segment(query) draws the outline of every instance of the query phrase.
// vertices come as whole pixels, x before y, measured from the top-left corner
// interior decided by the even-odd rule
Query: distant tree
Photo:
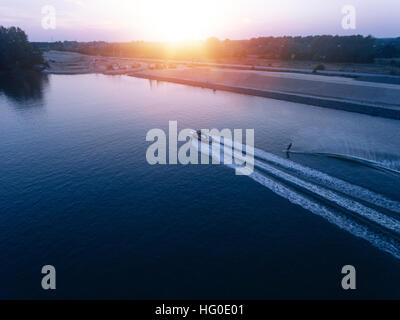
[[[320,36],[292,37],[261,37],[248,40],[234,40],[226,39],[222,41],[215,37],[210,38],[205,41],[200,41],[172,47],[169,43],[139,41],[124,43],[86,42],[88,43],[60,42],[40,46],[48,49],[73,51],[93,55],[167,59],[180,59],[196,61],[200,61],[205,58],[211,58],[216,60],[233,57],[238,58],[252,57],[256,56],[261,59],[294,60],[313,61],[323,63],[329,62],[350,63],[372,63],[375,58],[400,58],[400,38],[376,39],[371,36],[364,37],[360,35],[346,36],[318,35]]]
[[[206,40],[205,45],[206,51],[208,56],[214,58],[218,58],[222,56],[223,50],[222,45],[219,39],[215,37],[211,37]]]
[[[397,52],[396,46],[391,43],[390,43],[386,45],[380,50],[379,55],[382,58],[391,58],[395,57],[395,56]]]
[[[6,28],[0,25],[0,70],[25,69],[33,69],[35,66],[44,62],[40,49],[29,42],[27,36],[24,31],[19,28],[15,27]]]

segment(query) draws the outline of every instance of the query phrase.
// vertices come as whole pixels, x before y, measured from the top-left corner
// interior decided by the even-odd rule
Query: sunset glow
[[[372,35],[378,37],[398,36],[395,31],[400,29],[396,8],[400,6],[398,0],[386,0],[380,3],[374,0],[355,0],[351,3],[356,6],[358,19],[357,30],[344,30],[341,25],[343,1],[339,0],[326,1],[322,7],[319,0],[306,0],[302,2],[291,0],[222,0],[215,1],[207,0],[200,1],[188,0],[117,0],[113,1],[103,0],[54,0],[48,3],[37,0],[26,2],[22,0],[2,0],[0,6],[0,23],[5,26],[17,25],[27,30],[29,38],[34,41],[70,40],[83,41],[158,41],[203,40],[213,36],[223,39],[248,39],[261,36],[287,36],[326,34],[348,35],[353,34]],[[56,11],[57,28],[46,30],[41,27],[43,16],[41,9],[45,5],[51,5]],[[393,10],[386,10],[389,6]]]
[[[180,0],[164,1],[152,1],[141,2],[141,11],[143,14],[143,18],[141,22],[144,28],[156,35],[161,41],[175,41],[204,39],[218,29],[218,24],[223,22],[224,18],[222,14],[222,9],[218,2],[205,1],[201,3],[197,2]]]

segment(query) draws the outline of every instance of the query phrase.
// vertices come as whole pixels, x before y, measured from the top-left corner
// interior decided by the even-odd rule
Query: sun
[[[216,25],[217,6],[214,4],[211,9],[206,3],[202,2],[187,0],[175,0],[163,1],[147,0],[145,6],[146,27],[151,29],[149,31],[162,41],[167,41],[174,42],[186,40],[196,40],[203,39],[214,34]]]

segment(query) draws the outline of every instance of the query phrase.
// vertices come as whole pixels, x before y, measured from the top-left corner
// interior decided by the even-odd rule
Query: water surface
[[[380,225],[333,204],[325,198],[293,185],[293,180],[272,176],[272,171],[257,167],[258,179],[235,175],[232,169],[223,165],[180,165],[150,166],[146,161],[146,133],[153,128],[167,129],[169,120],[177,120],[179,128],[254,128],[256,149],[266,153],[325,174],[393,201],[400,201],[399,175],[352,162],[319,155],[315,153],[346,154],[376,162],[394,169],[399,169],[400,149],[400,121],[392,120],[268,99],[122,76],[82,75],[54,75],[46,77],[0,81],[0,237],[0,298],[354,298],[400,298],[400,259],[353,232],[353,223],[360,224],[376,236],[375,240],[388,239],[397,245],[397,232],[388,232]],[[340,287],[341,267],[350,263],[357,268],[358,290],[346,293]],[[46,263],[57,268],[57,291],[47,293],[40,288],[41,268]],[[319,214],[323,205],[344,217],[344,228]],[[386,218],[397,219],[398,213],[369,204],[371,199],[360,200],[356,202],[371,207]],[[292,192],[313,205],[318,202],[317,211],[289,199]],[[283,151],[290,142],[300,154],[292,154],[288,160]],[[281,194],[268,188],[272,183],[287,189]],[[321,187],[315,179],[302,175],[300,180]],[[286,168],[279,168],[279,175],[294,173]]]

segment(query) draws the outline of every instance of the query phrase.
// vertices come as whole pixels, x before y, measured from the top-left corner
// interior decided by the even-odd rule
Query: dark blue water
[[[236,176],[231,168],[223,165],[170,165],[150,166],[146,161],[146,133],[153,128],[167,129],[169,120],[177,120],[179,128],[255,128],[256,148],[286,158],[282,152],[291,141],[296,150],[312,153],[290,155],[290,160],[367,189],[394,201],[400,200],[400,176],[353,162],[315,155],[311,152],[351,153],[396,167],[400,156],[400,121],[390,120],[261,98],[126,77],[94,75],[54,75],[47,78],[21,78],[2,80],[0,87],[0,298],[242,298],[400,298],[400,259],[379,247],[381,231],[389,241],[398,241],[398,236],[345,210],[275,177],[270,179],[365,225],[379,238],[375,244],[346,230],[346,226],[333,223],[245,176]],[[341,268],[349,263],[357,268],[357,291],[348,292],[341,289]],[[57,272],[57,290],[49,292],[41,289],[41,267],[46,264],[55,265]],[[379,212],[396,220],[398,214],[374,207]],[[258,171],[268,178],[268,172]]]

